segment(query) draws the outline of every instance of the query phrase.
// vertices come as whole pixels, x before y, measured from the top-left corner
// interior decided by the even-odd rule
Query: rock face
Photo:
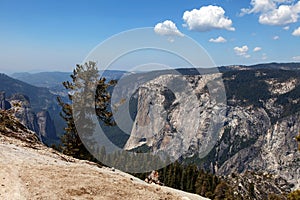
[[[56,95],[53,95],[47,88],[39,87],[34,86],[8,76],[0,73],[0,91],[5,91],[7,101],[10,101],[10,97],[14,96],[16,94],[21,94],[27,96],[30,100],[30,108],[35,114],[43,110],[47,110],[55,124],[56,131],[58,134],[63,132],[63,127],[65,127],[65,121],[61,119],[60,114],[61,108],[57,102]],[[52,78],[48,75],[48,80]],[[54,142],[59,143],[59,139]],[[39,81],[37,80],[31,80],[34,81]]]
[[[237,113],[244,113],[250,115],[246,118],[240,118],[229,113],[228,125],[226,127],[221,139],[216,146],[214,151],[210,156],[214,158],[210,160],[212,168],[218,175],[229,174],[233,172],[244,172],[248,170],[255,171],[266,171],[281,177],[294,184],[297,189],[300,185],[300,165],[299,158],[300,154],[297,150],[297,143],[294,138],[298,133],[300,129],[299,118],[300,120],[300,113],[281,119],[272,124],[264,109],[254,111],[252,114],[246,110],[241,110]]]
[[[57,138],[54,124],[48,112],[49,111],[41,111],[37,113],[35,113],[31,107],[30,101],[28,97],[24,95],[20,94],[15,94],[9,98],[9,101],[3,100],[3,102],[8,102],[5,104],[10,105],[12,105],[11,109],[12,109],[15,116],[20,122],[30,130],[36,133],[36,134],[40,140],[47,144],[51,144],[52,141],[57,140]],[[5,110],[10,107],[5,106]]]
[[[43,140],[52,139],[52,140],[57,138],[56,131],[54,124],[54,122],[52,121],[48,111],[41,111],[37,113],[37,121],[39,126],[39,130]]]
[[[215,98],[210,99],[210,97],[206,91],[206,86],[209,81],[218,81],[222,74],[214,74],[203,77],[199,76],[193,76],[163,75],[145,84],[139,88],[138,97],[138,112],[132,129],[131,136],[125,145],[125,149],[132,149],[142,145],[146,145],[152,148],[155,153],[161,153],[161,151],[168,154],[172,159],[176,160],[183,155],[190,157],[196,152],[200,155],[206,155],[214,146],[218,136],[214,131],[221,127],[222,118],[226,111],[225,102],[217,102]],[[216,119],[212,123],[212,119]]]
[[[242,173],[251,170],[271,173],[288,181],[291,187],[300,188],[300,154],[297,150],[297,143],[294,138],[300,131],[300,71],[293,71],[269,69],[254,69],[256,70],[229,71],[222,74],[194,75],[179,77],[175,75],[163,75],[142,85],[138,90],[138,96],[137,111],[130,137],[124,149],[131,150],[146,145],[154,153],[167,152],[171,158],[192,161],[204,168],[220,175],[228,175],[234,172]],[[217,80],[219,76],[223,77],[227,100],[225,104],[217,98],[213,98],[214,92],[220,85]],[[210,82],[218,83],[216,89],[208,88],[206,84]],[[223,94],[218,91],[216,96]]]
[[[36,114],[32,111],[29,98],[28,97],[21,94],[14,94],[10,99],[11,104],[14,105],[15,105],[12,109],[14,110],[14,114],[17,119],[25,126],[30,130],[35,132],[40,140],[42,140],[39,127],[38,120]]]
[[[266,173],[257,173],[252,171],[248,171],[242,174],[232,174],[224,178],[232,188],[234,196],[237,199],[253,199],[257,200],[276,199],[287,199],[286,194],[290,193],[292,185],[290,184],[284,179],[280,177],[274,177],[273,175]],[[277,196],[277,198],[272,198],[272,196]]]
[[[0,137],[3,135],[17,139],[31,144],[41,144],[41,143],[35,132],[34,132],[30,130],[21,123],[20,122],[11,112],[4,110],[0,110]]]

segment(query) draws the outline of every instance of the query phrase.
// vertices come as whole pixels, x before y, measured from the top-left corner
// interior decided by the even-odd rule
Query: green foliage
[[[213,198],[216,200],[229,200],[234,199],[231,189],[228,184],[223,181],[221,181],[216,188],[214,192],[215,197]]]
[[[268,194],[268,200],[282,200],[282,196],[280,195],[276,195],[278,194],[270,193],[272,194]]]
[[[14,132],[23,131],[27,131],[27,128],[14,117],[13,116],[12,110],[1,110],[0,108],[0,132],[5,134],[5,133],[13,131]]]
[[[182,165],[177,161],[159,170],[159,180],[167,186],[189,192],[198,194],[205,197],[212,199],[216,198],[216,196],[220,197],[225,195],[226,199],[232,199],[232,190],[230,186],[223,180],[223,181],[217,176],[198,168],[196,165],[192,164],[186,165]],[[133,174],[139,178],[144,179],[147,177],[148,173],[144,173],[140,174]]]
[[[300,200],[300,190],[296,190],[292,192],[288,195],[288,200]]]
[[[228,179],[219,177],[211,173],[207,172],[199,168],[192,164],[188,165],[183,165],[178,162],[175,162],[159,170],[159,179],[164,185],[185,191],[198,194],[204,197],[214,200],[241,200],[246,199],[250,200],[259,199],[263,197],[263,199],[275,200],[280,199],[286,199],[285,195],[287,195],[283,193],[279,194],[272,193],[268,194],[268,192],[264,193],[263,196],[257,196],[258,195],[262,195],[262,193],[256,193],[257,188],[259,190],[257,182],[250,182],[243,183],[245,190],[237,187]],[[299,199],[300,192],[298,191],[289,194],[291,200]],[[141,174],[133,174],[136,176],[144,180],[147,177],[148,173]],[[234,181],[242,180],[238,174],[232,174]]]
[[[114,125],[112,118],[112,113],[108,109],[110,99],[110,95],[108,91],[108,88],[116,83],[116,81],[111,81],[107,83],[105,78],[99,79],[98,69],[95,62],[89,62],[82,65],[77,65],[73,72],[71,76],[72,82],[67,81],[63,83],[64,87],[70,92],[68,96],[71,103],[63,102],[61,98],[57,99],[59,104],[62,108],[61,117],[65,120],[67,124],[65,128],[65,134],[61,138],[62,144],[59,148],[62,152],[68,155],[81,159],[85,159],[95,161],[95,158],[91,155],[82,142],[81,137],[89,137],[93,128],[94,128],[94,124],[90,123],[87,116],[89,116],[93,111],[88,107],[84,107],[76,114],[77,123],[83,123],[79,125],[83,127],[85,135],[79,135],[75,126],[75,120],[73,111],[74,101],[77,101],[76,105],[84,105],[93,102],[95,106],[96,115],[100,121],[107,125]],[[84,94],[84,98],[79,97],[83,94]]]
[[[14,110],[8,109],[10,110],[1,110],[0,108],[0,134],[6,135],[7,136],[16,138],[22,141],[25,141],[29,143],[35,144],[40,142],[39,139],[35,133],[27,129],[14,115]]]
[[[299,80],[300,76],[300,72],[292,70],[266,69],[257,69],[255,70],[251,70],[229,71],[223,74],[224,83],[226,90],[226,94],[228,101],[228,105],[235,105],[237,101],[239,105],[245,106],[252,105],[256,107],[264,107],[264,102],[268,99],[272,98],[276,99],[275,104],[279,105],[283,107],[283,112],[280,116],[272,118],[271,121],[274,122],[280,118],[293,114],[300,111],[300,104],[292,100],[299,98],[300,92],[300,86],[298,85],[292,90],[286,93],[282,94],[273,94],[269,91],[269,87],[265,80],[275,80],[278,82],[285,82],[292,78]]]
[[[249,195],[251,198],[255,198],[255,188],[254,183],[251,182],[249,185],[248,189]]]
[[[260,108],[261,104],[260,99],[266,99],[270,97],[270,93],[268,90],[268,86],[260,77],[256,77],[256,71],[254,70],[247,70],[243,71],[231,71],[223,74],[223,77],[225,81],[226,94],[229,101],[231,99],[235,99],[239,100],[241,104],[247,105],[251,105],[259,106]]]

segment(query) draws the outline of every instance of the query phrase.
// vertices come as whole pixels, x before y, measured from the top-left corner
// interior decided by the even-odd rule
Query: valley
[[[300,167],[298,145],[295,137],[299,134],[300,126],[300,109],[299,105],[300,97],[300,64],[294,63],[271,63],[262,65],[236,67],[230,66],[218,68],[219,73],[213,73],[209,70],[204,70],[200,75],[199,70],[187,69],[179,69],[177,74],[167,70],[142,73],[126,74],[125,72],[113,71],[109,72],[108,80],[119,79],[122,84],[118,85],[110,91],[112,95],[116,95],[111,105],[112,112],[117,108],[122,111],[125,103],[112,107],[123,98],[128,104],[132,122],[126,124],[131,134],[127,138],[121,123],[111,127],[101,125],[109,139],[125,150],[140,152],[140,150],[157,154],[162,152],[167,154],[173,162],[177,160],[183,165],[195,164],[199,168],[226,179],[238,191],[239,186],[237,182],[245,187],[250,187],[246,180],[258,183],[253,187],[270,188],[270,193],[285,194],[300,188]],[[67,77],[65,73],[56,72],[55,76],[47,75],[52,81],[42,76],[30,85],[24,76],[40,77],[40,74],[17,76],[21,80],[14,79],[4,74],[0,74],[1,84],[0,89],[2,93],[0,104],[2,110],[11,110],[24,126],[35,132],[39,140],[49,145],[60,143],[59,136],[63,135],[64,120],[59,116],[61,110],[56,101],[56,96],[61,95],[64,101],[69,101],[65,98],[69,92],[59,86],[58,82]],[[258,200],[268,196],[261,191],[255,193]],[[212,90],[213,86],[220,89]],[[60,88],[54,92],[53,88]],[[243,196],[250,196],[247,192]]]

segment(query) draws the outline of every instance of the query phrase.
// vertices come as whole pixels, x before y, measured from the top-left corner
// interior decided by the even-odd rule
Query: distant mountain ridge
[[[50,92],[55,95],[62,97],[64,101],[68,101],[67,94],[68,91],[65,88],[62,83],[66,81],[71,81],[71,72],[60,72],[56,71],[58,72],[48,72],[30,73],[26,72],[16,73],[11,74],[12,77],[19,80],[27,83],[34,86],[48,88],[49,92]],[[115,80],[120,79],[123,75],[128,73],[125,71],[111,70],[108,70],[104,71],[100,71],[100,73],[102,72],[104,77],[109,80]]]
[[[29,97],[33,110],[48,109],[52,110],[56,108],[55,107],[52,102],[56,102],[56,98],[47,88],[34,86],[19,80],[12,78],[5,74],[0,73],[0,80],[1,82],[0,87],[0,91],[5,91],[7,96],[10,96],[16,93],[24,94]]]
[[[58,86],[62,86],[62,82],[71,80],[70,76],[72,72],[60,72],[56,71],[58,72],[50,72],[30,73],[26,72],[16,73],[11,74],[11,77],[17,79],[35,86],[40,87],[53,88]],[[112,70],[106,70],[102,75],[108,79],[118,79],[123,75],[127,73],[126,71]]]
[[[49,72],[31,73],[25,72],[23,73],[14,73],[10,76],[14,78],[30,84],[39,87],[44,87],[48,88],[50,87],[54,87],[58,85],[63,85],[61,84],[63,81],[70,80],[70,73],[68,72]]]
[[[41,87],[45,87],[52,90],[58,87],[62,88],[62,82],[66,81],[71,80],[70,76],[71,72],[62,72],[57,71],[53,72],[44,72],[34,73],[22,72],[14,73],[10,75],[11,77],[27,83],[34,86]],[[300,70],[300,63],[295,62],[293,63],[279,63],[274,62],[270,63],[266,63],[250,65],[236,65],[220,66],[216,68],[221,72],[236,70],[257,69],[271,69],[294,70]],[[120,79],[123,75],[131,73],[124,70],[109,70],[101,71],[100,69],[100,73],[104,73],[101,75],[108,79],[112,79],[116,80]],[[188,75],[188,74],[192,75],[193,74],[198,73],[197,69],[189,68],[177,68],[176,70],[180,73]],[[210,72],[209,68],[205,68],[200,70],[208,74]],[[171,71],[169,70],[159,70],[155,72],[161,73],[165,71]],[[141,72],[137,74],[144,74]]]

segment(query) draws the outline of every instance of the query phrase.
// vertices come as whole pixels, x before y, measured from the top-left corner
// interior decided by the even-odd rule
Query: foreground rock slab
[[[102,167],[90,162],[75,159],[61,154],[41,144],[35,144],[29,143],[13,138],[5,136],[0,134],[0,199],[57,199],[107,199],[111,200],[118,199],[127,199],[133,200],[137,199],[188,200],[203,200],[207,199],[197,195],[166,187],[152,184],[148,184],[143,181],[123,172],[116,170],[112,171],[110,168]]]

